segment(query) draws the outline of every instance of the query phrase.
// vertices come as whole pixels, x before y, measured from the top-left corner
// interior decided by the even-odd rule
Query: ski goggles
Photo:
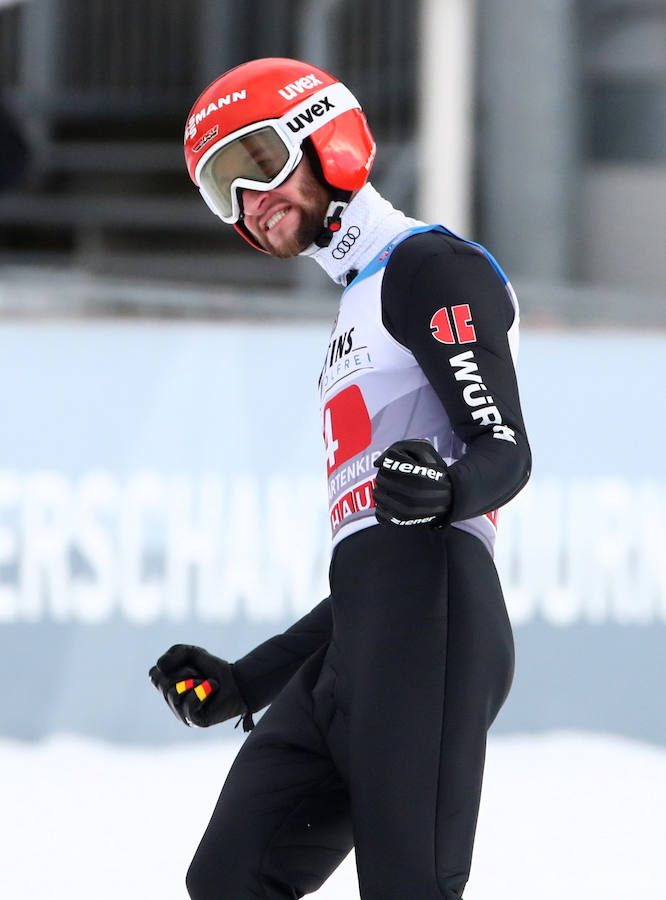
[[[265,122],[258,128],[254,125],[233,134],[204,164],[199,175],[199,189],[208,206],[226,223],[235,223],[240,216],[239,190],[245,188],[268,191],[282,183],[299,163],[302,157],[302,151],[299,145],[289,146],[280,133],[275,120]]]
[[[240,190],[245,189],[268,191],[280,185],[291,174],[302,159],[303,153],[301,146],[303,140],[325,124],[348,110],[361,106],[344,84],[336,83],[312,96],[279,119],[263,120],[238,130],[212,145],[197,165],[196,176],[200,191],[209,208],[226,223],[233,224],[241,217]]]

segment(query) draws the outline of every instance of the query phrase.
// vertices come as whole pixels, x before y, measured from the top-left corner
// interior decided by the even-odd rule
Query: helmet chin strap
[[[352,192],[332,188],[331,193],[332,199],[328,206],[324,219],[323,228],[312,244],[298,255],[311,256],[321,249],[329,246],[335,234],[340,231],[342,225],[341,219],[351,199]]]
[[[332,200],[327,209],[324,219],[324,227],[314,242],[318,248],[329,247],[334,235],[341,229],[341,218],[348,205],[348,196],[344,199],[336,199]]]

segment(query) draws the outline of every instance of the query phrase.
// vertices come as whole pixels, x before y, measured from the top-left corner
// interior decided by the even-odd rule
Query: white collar
[[[360,271],[396,236],[407,229],[424,224],[408,217],[394,207],[377,192],[368,182],[354,197],[342,214],[341,226],[328,247],[322,249],[313,244],[300,254],[314,259],[335,282],[345,285],[350,270]]]

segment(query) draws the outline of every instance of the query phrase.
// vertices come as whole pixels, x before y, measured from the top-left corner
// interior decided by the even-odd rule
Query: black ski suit
[[[316,891],[354,845],[362,900],[453,900],[461,897],[469,872],[481,789],[487,732],[509,690],[513,671],[512,635],[491,553],[478,534],[459,527],[385,527],[374,524],[343,537],[334,548],[330,570],[330,597],[285,633],[271,639],[235,663],[235,673],[250,710],[271,704],[240,750],[189,871],[186,883],[193,900],[285,900]],[[453,523],[491,512],[511,498],[528,479],[530,459],[507,334],[516,314],[497,269],[479,249],[444,233],[430,231],[409,236],[392,249],[381,287],[382,324],[396,344],[411,351],[448,416],[455,436],[465,444],[465,454],[449,468],[453,491]],[[469,306],[460,324],[475,328],[472,358],[482,376],[475,384],[459,374],[474,371],[450,360],[465,351],[450,319],[451,331],[433,341],[434,322],[447,327],[438,311]],[[487,416],[476,415],[479,383],[503,427],[499,440]]]

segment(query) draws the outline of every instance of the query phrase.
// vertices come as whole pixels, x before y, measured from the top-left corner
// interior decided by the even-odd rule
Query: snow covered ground
[[[63,735],[38,744],[0,741],[0,772],[2,794],[0,896],[9,900],[109,900],[136,898],[187,900],[183,876],[239,742],[229,738],[203,745],[193,741],[156,749],[124,748]],[[465,895],[466,900],[598,900],[662,900],[666,895],[666,875],[663,870],[664,814],[666,807],[666,750],[614,737],[573,733],[553,733],[541,735],[496,737],[490,741],[483,801],[477,836],[473,873]],[[315,896],[319,900],[354,900],[359,896],[351,857]]]

